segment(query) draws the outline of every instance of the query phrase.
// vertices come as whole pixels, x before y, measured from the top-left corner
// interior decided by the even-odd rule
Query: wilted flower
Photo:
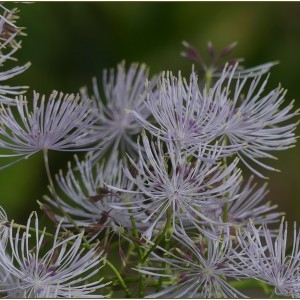
[[[189,235],[182,233],[173,236],[176,243],[175,247],[168,251],[161,247],[156,248],[160,254],[152,253],[149,259],[151,266],[138,268],[138,271],[142,273],[162,280],[162,286],[160,291],[147,295],[147,298],[160,298],[164,297],[169,298],[228,298],[246,297],[227,282],[228,277],[238,276],[229,266],[229,261],[227,257],[231,252],[231,243],[228,235],[224,235],[224,237],[217,240],[204,239],[200,236],[192,239]]]
[[[297,298],[300,296],[300,251],[299,247],[300,243],[300,232],[297,233],[295,222],[294,227],[293,243],[291,247],[288,247],[288,238],[287,223],[282,220],[279,229],[278,234],[274,237],[274,231],[269,229],[264,225],[257,228],[251,221],[246,230],[241,230],[237,236],[238,247],[233,257],[231,265],[235,270],[248,277],[257,279],[275,287],[274,292],[278,295],[286,297],[291,296]]]
[[[0,263],[1,269],[5,271],[1,279],[0,292],[14,296],[18,295],[23,298],[55,298],[102,297],[102,295],[92,295],[107,284],[100,284],[100,280],[93,279],[93,276],[99,276],[99,272],[100,264],[103,258],[98,252],[97,247],[93,247],[85,252],[81,249],[83,233],[69,236],[67,232],[60,232],[60,225],[58,225],[55,234],[52,238],[52,245],[47,249],[47,237],[45,229],[40,231],[38,219],[36,213],[32,213],[29,217],[25,231],[23,233],[20,227],[15,230],[11,225],[9,239],[6,248],[1,242],[0,247]],[[33,218],[33,233],[31,233],[31,226]]]
[[[16,107],[2,107],[0,114],[0,148],[5,149],[13,153],[10,153],[1,155],[2,157],[19,156],[23,159],[28,157],[42,150],[56,150],[63,151],[88,150],[90,145],[94,141],[93,138],[86,138],[90,131],[91,125],[96,121],[89,100],[79,101],[79,96],[58,94],[55,90],[50,96],[48,102],[45,101],[45,95],[39,100],[39,94],[35,93],[33,100],[33,109],[30,113],[26,97],[19,96]]]
[[[93,89],[95,104],[98,109],[97,121],[93,126],[97,136],[97,150],[93,152],[94,160],[100,159],[108,150],[113,153],[119,150],[122,155],[127,152],[132,153],[137,149],[135,138],[141,130],[141,126],[132,115],[129,110],[135,109],[146,119],[150,114],[145,105],[146,92],[145,85],[147,79],[148,73],[147,67],[143,64],[139,66],[138,64],[131,64],[130,68],[126,71],[124,62],[118,65],[116,75],[113,69],[110,72],[104,71],[103,78],[103,85],[104,95],[100,97],[100,94],[96,79],[93,80]],[[90,98],[87,89],[83,88],[81,91],[83,98]]]
[[[185,41],[181,42],[186,49],[186,51],[180,52],[182,56],[196,64],[197,71],[200,75],[204,75],[205,77],[206,84],[210,85],[210,81],[214,78],[219,78],[222,74],[225,64],[233,66],[239,63],[237,75],[232,75],[235,77],[242,77],[255,76],[269,71],[271,67],[277,64],[277,62],[271,62],[256,66],[256,67],[245,69],[240,63],[244,60],[240,58],[228,59],[225,58],[233,51],[237,44],[238,43],[234,42],[222,49],[221,51],[217,52],[212,43],[208,41],[207,48],[207,53],[209,56],[210,61],[206,62],[203,55],[193,46]]]

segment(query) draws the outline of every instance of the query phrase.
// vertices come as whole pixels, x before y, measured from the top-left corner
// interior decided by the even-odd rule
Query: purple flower
[[[160,223],[165,221],[167,212],[170,210],[173,227],[175,230],[175,225],[182,218],[188,217],[192,223],[204,222],[209,224],[212,220],[207,218],[203,212],[205,208],[211,205],[232,200],[224,196],[232,186],[238,185],[241,179],[240,170],[236,169],[237,160],[227,167],[223,167],[219,164],[212,164],[198,159],[188,163],[189,153],[185,152],[180,152],[176,146],[171,142],[163,144],[159,139],[156,143],[149,141],[145,134],[142,134],[144,153],[139,148],[139,159],[137,163],[130,159],[131,168],[133,172],[126,168],[125,173],[130,181],[136,185],[138,193],[140,197],[128,202],[115,204],[112,207],[119,209],[126,209],[131,206],[132,211],[140,213],[140,209],[144,211],[146,216],[144,222],[151,224],[143,234],[146,239],[151,239],[154,230]],[[108,186],[117,191],[125,191],[116,187]],[[132,192],[128,190],[129,195]]]
[[[262,159],[275,158],[270,152],[284,150],[294,146],[296,139],[294,131],[299,122],[286,123],[299,114],[299,110],[293,111],[293,101],[283,108],[286,91],[280,87],[274,89],[267,93],[263,94],[268,78],[268,76],[263,82],[261,73],[250,80],[250,75],[234,81],[233,77],[238,74],[236,67],[225,67],[222,75],[215,85],[220,90],[215,95],[214,101],[218,104],[220,110],[225,117],[225,122],[219,124],[223,132],[216,138],[223,140],[227,145],[242,146],[237,150],[237,154],[242,162],[255,174],[261,177],[265,177],[256,169],[257,165],[269,170],[276,170],[262,161]]]
[[[9,238],[6,248],[1,242],[0,247],[0,265],[2,270],[6,270],[1,275],[0,291],[12,296],[18,295],[24,298],[46,298],[103,297],[102,295],[93,295],[94,291],[102,288],[107,284],[100,284],[100,280],[96,280],[93,276],[99,273],[100,264],[104,258],[98,252],[97,246],[91,246],[91,249],[85,251],[81,247],[83,243],[83,233],[76,235],[70,235],[66,232],[60,232],[60,223],[57,227],[55,234],[51,237],[52,243],[46,243],[49,237],[45,230],[40,230],[39,223],[36,213],[34,211],[29,217],[26,228],[24,231],[19,227],[15,230],[12,222],[10,227]],[[31,231],[32,226],[34,231]]]
[[[277,235],[274,237],[274,231],[269,229],[264,225],[257,228],[251,221],[246,230],[241,230],[237,236],[238,247],[232,259],[232,267],[237,271],[244,275],[264,282],[275,287],[274,292],[278,295],[286,297],[290,296],[298,298],[300,295],[300,251],[299,247],[300,243],[300,232],[297,233],[296,226],[294,222],[293,241],[292,247],[288,248],[288,238],[287,223],[282,220]]]
[[[232,186],[228,192],[228,198],[234,200],[224,203],[219,203],[205,209],[205,215],[210,217],[215,220],[223,219],[225,223],[232,225],[242,226],[246,227],[251,218],[253,222],[256,225],[268,224],[277,222],[283,213],[273,211],[277,208],[277,205],[273,205],[269,202],[263,203],[265,197],[268,191],[266,189],[267,185],[265,184],[258,188],[256,188],[257,184],[252,184],[253,180],[253,176],[252,175],[246,183]]]
[[[119,150],[122,155],[128,152],[133,154],[137,149],[135,138],[141,131],[141,126],[130,112],[133,109],[139,112],[144,118],[148,118],[150,114],[145,105],[146,91],[145,85],[147,80],[148,72],[147,67],[143,64],[139,66],[138,64],[132,64],[126,72],[124,61],[123,63],[119,64],[116,71],[112,69],[110,72],[104,71],[103,78],[103,87],[104,95],[101,97],[96,80],[93,81],[93,89],[95,104],[98,110],[97,121],[93,127],[96,134],[97,142],[97,150],[93,151],[93,156],[95,160],[100,159],[106,152],[113,153]],[[87,89],[83,88],[81,91],[83,98],[90,98]],[[151,82],[148,86],[152,86]]]
[[[92,125],[95,121],[95,117],[91,108],[90,101],[80,101],[79,96],[58,94],[55,90],[50,96],[47,103],[44,96],[40,99],[39,94],[35,93],[33,99],[33,110],[29,111],[28,103],[25,97],[20,96],[15,107],[2,107],[0,114],[0,148],[5,149],[13,153],[2,154],[1,157],[19,156],[23,159],[43,150],[71,151],[78,150],[88,150],[90,145],[94,142],[92,136],[88,138]]]
[[[15,22],[18,17],[17,15],[18,11],[17,9],[12,9],[10,10],[6,8],[0,3],[0,66],[2,67],[7,61],[16,59],[13,56],[17,50],[21,48],[21,42],[17,40],[17,36],[22,35],[22,29],[16,26]],[[12,87],[5,85],[0,84],[0,103],[11,104],[15,104],[14,97],[25,92],[26,86],[16,86]],[[8,70],[0,72],[0,83],[4,81],[22,73],[29,68],[30,64],[29,62],[23,66],[18,66]]]
[[[204,61],[203,57],[199,51],[192,45],[185,41],[181,42],[186,49],[186,51],[181,52],[181,56],[191,61],[197,65],[197,70],[200,75],[205,75],[206,80],[210,80],[213,78],[219,78],[222,74],[223,67],[227,64],[234,65],[243,61],[243,59],[239,58],[230,59],[226,59],[222,63],[221,61],[233,51],[237,44],[237,42],[234,42],[224,48],[220,52],[216,51],[216,50],[211,42],[208,42],[207,47],[207,53],[211,61],[209,62]],[[251,68],[245,69],[243,66],[239,65],[237,71],[238,71],[236,77],[252,77],[269,71],[271,67],[277,64],[277,62],[270,62]]]
[[[4,6],[1,3],[0,8],[0,12],[1,10],[0,17],[0,49],[3,49],[9,45],[9,46],[13,48],[17,48],[19,47],[18,43],[15,39],[18,35],[22,34],[22,29],[16,26],[16,21],[18,18],[17,13],[19,12],[17,8],[12,9],[8,9]]]
[[[86,231],[92,234],[98,234],[105,228],[109,228],[115,231],[120,227],[131,228],[132,224],[130,219],[131,213],[127,210],[118,210],[112,207],[130,200],[128,194],[120,193],[108,189],[106,185],[111,185],[115,187],[130,189],[133,185],[123,174],[123,168],[121,162],[114,156],[107,162],[100,164],[94,165],[91,157],[87,156],[84,161],[80,161],[76,155],[76,166],[72,168],[70,163],[68,166],[68,171],[65,175],[61,170],[56,176],[56,180],[60,191],[58,199],[64,211],[68,213],[79,227],[84,227]],[[146,226],[141,223],[141,219],[145,216],[143,212],[139,214],[135,214],[135,227]],[[57,208],[57,203],[52,197],[44,196],[44,199],[53,206]],[[74,225],[67,220],[63,220],[63,226],[67,227],[71,227]],[[62,219],[59,213],[55,215],[58,220]]]
[[[270,152],[288,149],[294,145],[296,140],[294,131],[298,123],[288,123],[293,118],[299,114],[299,110],[293,111],[293,101],[283,108],[285,92],[280,86],[263,95],[268,78],[262,81],[263,70],[253,77],[249,74],[240,78],[239,74],[238,65],[225,67],[220,78],[211,88],[200,90],[197,77],[193,71],[188,82],[179,75],[177,79],[171,73],[163,74],[155,93],[149,92],[146,104],[154,119],[154,123],[150,121],[137,111],[132,110],[133,114],[144,128],[152,135],[164,140],[171,140],[182,148],[190,149],[205,144],[207,149],[222,148],[222,155],[232,155],[237,154],[242,162],[256,175],[264,177],[257,169],[257,165],[269,170],[276,170],[262,160],[276,157]]]
[[[0,239],[4,245],[7,239],[9,234],[7,225],[9,222],[7,216],[7,215],[4,209],[0,206]]]
[[[172,237],[171,242],[175,242],[175,246],[168,251],[159,246],[155,249],[159,254],[153,252],[148,262],[151,266],[140,267],[138,271],[149,276],[162,280],[162,287],[158,292],[147,295],[147,298],[227,298],[246,297],[227,282],[228,278],[231,278],[236,275],[229,266],[229,262],[228,256],[231,252],[231,243],[228,234],[218,240],[212,240],[201,237],[201,233],[198,237],[192,238],[182,232]]]
[[[140,113],[133,109],[132,112],[140,124],[152,135],[158,137],[164,141],[171,140],[183,149],[191,149],[198,148],[205,144],[209,150],[221,147],[215,144],[216,137],[221,134],[221,126],[225,121],[227,117],[227,110],[222,111],[214,93],[219,91],[215,88],[208,92],[204,89],[202,92],[198,85],[198,77],[193,71],[188,82],[179,72],[178,79],[169,72],[163,73],[157,85],[157,92],[149,91],[145,104],[148,109],[151,113],[154,120],[149,121]],[[222,147],[222,148],[223,154],[231,154],[237,150],[236,147]]]

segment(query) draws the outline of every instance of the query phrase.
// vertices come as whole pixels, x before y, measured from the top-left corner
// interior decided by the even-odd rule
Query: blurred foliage
[[[186,75],[191,69],[190,64],[178,55],[183,49],[182,40],[186,40],[198,48],[205,50],[208,41],[212,41],[216,48],[220,49],[232,42],[237,41],[238,45],[234,52],[234,57],[244,57],[246,66],[250,67],[269,61],[280,60],[280,64],[272,69],[269,88],[274,88],[280,83],[288,89],[287,100],[296,99],[296,106],[300,107],[300,58],[300,3],[293,2],[126,2],[38,2],[31,4],[8,3],[12,7],[18,4],[21,11],[19,24],[26,27],[28,36],[23,38],[23,48],[18,53],[19,65],[31,60],[32,66],[28,71],[20,76],[11,80],[12,84],[30,85],[29,100],[32,89],[47,95],[54,89],[68,93],[76,93],[82,85],[90,85],[92,76],[101,77],[103,68],[111,68],[121,61],[148,63],[152,74],[164,70],[181,71]],[[32,209],[39,209],[35,201],[47,192],[47,183],[41,154],[26,160],[0,172],[1,192],[0,201],[11,217],[17,220],[26,219]],[[275,165],[282,173],[269,173],[270,180],[269,184],[270,192],[267,199],[279,204],[280,211],[286,211],[288,220],[300,220],[298,216],[300,212],[300,177],[299,173],[300,159],[300,146],[278,155],[279,159]],[[72,160],[72,154],[52,153],[50,157],[54,174],[60,168],[66,168],[66,160]]]

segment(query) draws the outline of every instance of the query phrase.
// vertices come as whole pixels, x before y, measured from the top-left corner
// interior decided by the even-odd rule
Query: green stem
[[[72,218],[63,208],[59,200],[58,201],[58,196],[55,189],[53,182],[52,177],[50,170],[48,156],[48,149],[44,147],[43,152],[44,162],[47,176],[50,186],[52,194],[58,207],[58,208],[63,214],[74,226],[78,231],[79,229],[77,225]]]
[[[223,209],[223,214],[222,219],[223,217],[223,222],[226,223],[228,219],[228,202],[225,202]],[[224,168],[227,168],[227,159],[225,156],[223,159],[223,164]],[[224,195],[225,201],[227,201],[227,199],[229,196],[228,192],[227,194]],[[230,175],[229,174],[225,180],[227,180],[228,179]]]
[[[126,265],[129,260],[132,254],[135,247],[136,246],[132,243],[129,243],[128,246],[127,252],[125,258],[125,259]]]
[[[222,219],[223,217],[223,222],[226,223],[228,218],[228,203],[227,201],[224,205],[223,210],[223,214]],[[226,198],[226,195],[225,196]]]
[[[206,70],[205,77],[206,91],[208,92],[211,86],[212,82],[212,80],[213,70],[209,68],[209,69]],[[227,201],[224,205],[223,216],[223,222],[226,223],[228,218],[228,206]],[[227,167],[227,160],[225,156],[223,159],[224,167]],[[225,199],[228,198],[228,195],[225,195]]]
[[[12,222],[9,224],[14,228],[18,229],[19,228],[26,230],[28,229],[30,231],[35,233],[35,231],[36,233],[36,228],[30,227],[26,227],[28,226]],[[45,231],[38,229],[40,230],[37,230],[40,234],[44,234],[44,235],[49,237],[53,237],[53,234],[47,232],[43,232]]]
[[[26,226],[26,225],[19,224],[12,221],[10,224],[12,227],[17,229],[20,228],[25,230],[29,230],[31,232],[35,233],[37,232],[44,235],[44,236],[53,238],[54,236],[53,234],[43,230],[39,229],[38,230],[35,228]],[[83,237],[84,242],[83,247],[88,250],[90,250],[92,247],[93,246],[87,243]],[[69,241],[68,244],[73,245],[73,241]]]
[[[170,246],[171,234],[169,230],[166,234],[165,238],[165,242],[164,249],[170,249]],[[156,289],[157,292],[160,291],[161,288],[163,284],[163,282],[165,278],[162,276],[161,276],[158,281]],[[161,265],[161,267],[165,270],[167,270],[167,262],[168,261],[164,260]]]
[[[126,284],[121,275],[112,263],[110,263],[106,258],[105,264],[113,271],[117,278],[121,286],[124,290],[126,294],[126,297],[131,297],[131,292],[128,288]]]
[[[171,218],[172,212],[170,208],[168,208],[167,211],[167,218],[165,226],[161,234],[161,235],[158,236],[154,244],[150,247],[149,251],[145,254],[142,260],[142,263],[144,263],[151,253],[157,246],[159,243],[165,236],[169,229],[171,224]]]
[[[167,211],[167,219],[164,228],[162,232],[157,238],[146,254],[144,256],[141,261],[141,262],[138,267],[140,267],[144,265],[146,261],[149,256],[157,246],[161,240],[165,237],[167,233],[170,228],[171,222],[172,212],[170,208],[168,208]],[[144,292],[144,274],[140,273],[139,275],[138,288],[138,296],[139,298],[143,298]]]
[[[212,74],[213,74],[212,70],[208,69],[205,74],[205,78],[206,90],[208,92],[211,86],[212,80]]]
[[[139,272],[138,287],[138,298],[144,298],[144,274],[140,273]]]
[[[135,220],[133,216],[131,214],[130,218],[132,226],[131,232],[132,232],[134,238],[138,239],[139,237],[138,230],[137,232]],[[142,260],[142,252],[139,246],[135,240],[133,238],[132,241],[134,245],[137,252],[137,254],[139,258],[139,260]]]

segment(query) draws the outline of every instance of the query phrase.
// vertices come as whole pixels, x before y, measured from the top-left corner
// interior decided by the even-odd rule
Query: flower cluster
[[[182,56],[196,63],[188,77],[167,71],[151,77],[147,65],[134,63],[127,67],[124,61],[109,72],[104,71],[102,88],[94,78],[92,92],[83,86],[77,94],[65,95],[54,90],[48,98],[34,91],[33,98],[21,94],[23,87],[0,88],[0,157],[13,158],[12,162],[0,165],[5,168],[42,151],[50,191],[37,203],[47,218],[47,227],[43,226],[37,212],[31,213],[25,226],[8,219],[4,209],[0,205],[0,294],[6,297],[23,298],[111,297],[224,298],[247,297],[247,288],[251,286],[262,287],[268,296],[300,297],[299,281],[300,255],[299,243],[300,235],[295,223],[292,247],[288,247],[288,228],[275,204],[267,199],[267,183],[257,186],[255,179],[266,180],[269,172],[277,170],[271,165],[276,152],[295,146],[298,110],[294,109],[294,102],[285,101],[286,91],[280,86],[268,90],[268,72],[276,63],[271,62],[247,69],[240,65],[240,59],[227,59],[236,44],[231,44],[219,53],[208,43],[209,63],[205,62],[194,46],[184,42],[186,49]],[[15,23],[17,10],[9,10],[0,4],[0,65],[12,56],[20,46],[19,37],[23,31]],[[85,156],[74,155],[74,163],[68,162],[66,171],[60,170],[54,177],[51,173],[47,150],[85,152]],[[29,65],[25,65],[0,74],[2,80],[23,72]]]

